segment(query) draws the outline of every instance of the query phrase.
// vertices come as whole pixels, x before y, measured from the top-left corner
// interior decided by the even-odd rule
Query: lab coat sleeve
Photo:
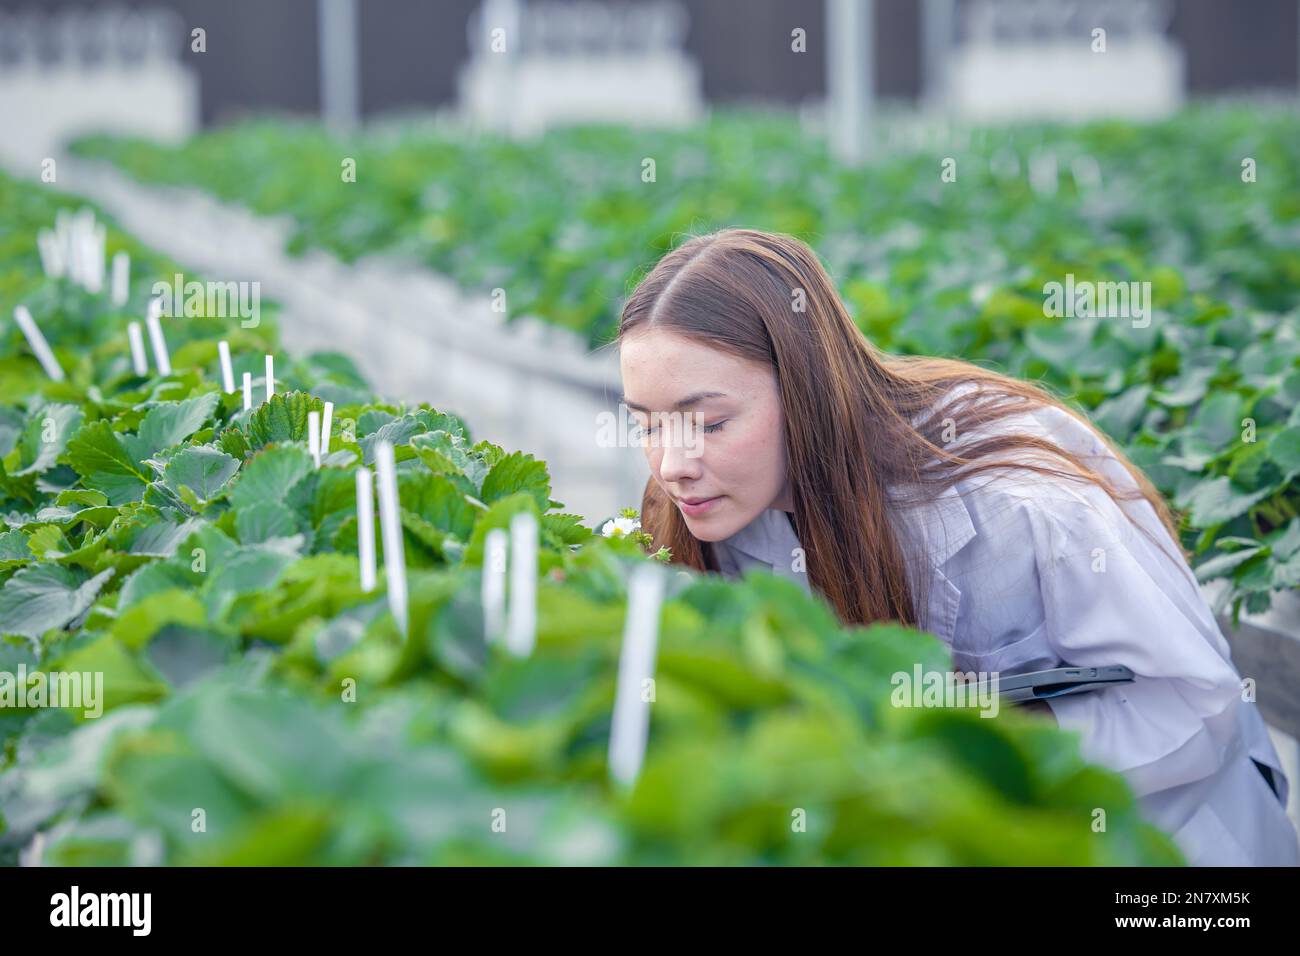
[[[1049,704],[1060,726],[1081,733],[1084,757],[1123,773],[1139,796],[1205,778],[1223,766],[1237,737],[1237,707],[1241,705],[1241,681],[1228,656],[1227,646],[1181,558],[1177,554],[1148,506],[1148,525],[1157,541],[1148,539],[1110,498],[1083,494],[1036,510],[1034,533],[1047,640],[1060,658],[1071,666],[1126,665],[1137,675],[1134,683],[1050,700]]]

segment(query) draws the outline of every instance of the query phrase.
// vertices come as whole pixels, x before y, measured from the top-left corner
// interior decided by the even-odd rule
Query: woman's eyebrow
[[[679,401],[673,406],[675,410],[683,410],[704,400],[712,398],[723,398],[727,397],[726,393],[715,391],[703,391],[694,393]],[[644,412],[650,411],[645,406],[631,401],[624,395],[620,395],[620,401],[629,408]]]

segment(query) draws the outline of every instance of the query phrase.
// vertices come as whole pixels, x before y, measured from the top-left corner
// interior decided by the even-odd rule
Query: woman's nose
[[[669,483],[695,480],[702,474],[700,450],[697,444],[691,442],[680,427],[662,429],[663,446],[660,450],[659,476],[661,481]]]

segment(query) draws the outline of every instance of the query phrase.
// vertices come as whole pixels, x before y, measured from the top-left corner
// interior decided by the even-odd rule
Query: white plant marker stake
[[[506,590],[506,570],[508,535],[504,529],[497,528],[488,532],[485,542],[481,590],[485,638],[489,643],[500,639],[504,625]]]
[[[510,525],[510,586],[506,642],[507,650],[519,657],[530,657],[535,644],[537,611],[538,522],[531,512],[522,512],[512,517]]]
[[[324,403],[321,430],[321,455],[326,458],[329,453],[329,447],[331,434],[333,407],[333,403],[328,401]]]
[[[124,251],[119,251],[114,256],[112,262],[112,294],[111,301],[114,307],[121,307],[126,304],[129,293],[130,269],[130,255]]]
[[[68,264],[68,278],[78,285],[82,285],[86,282],[82,277],[85,271],[82,266],[82,223],[81,216],[68,216],[64,230],[64,244],[66,248]]]
[[[246,411],[252,409],[252,380],[250,372],[244,372],[242,381],[243,391],[243,404]]]
[[[229,395],[235,391],[232,362],[229,346],[227,340],[219,340],[218,345],[219,360],[224,392]]]
[[[618,672],[616,696],[612,720],[608,764],[611,777],[622,786],[631,787],[635,782],[643,764],[648,735],[650,701],[645,697],[646,682],[654,676],[660,613],[664,594],[665,582],[662,569],[644,563],[634,570],[628,583],[628,607]]]
[[[74,219],[70,224],[66,238],[67,247],[68,275],[69,279],[79,285],[85,286],[85,268],[84,264],[85,256],[85,251],[79,219]]]
[[[358,527],[357,534],[358,540],[360,585],[363,592],[373,591],[376,585],[376,569],[375,546],[373,476],[369,468],[363,466],[356,470],[356,508]]]
[[[265,356],[265,375],[266,401],[269,402],[273,398],[275,385],[274,376],[274,360],[273,356],[269,354]]]
[[[378,442],[375,447],[375,455],[381,530],[390,610],[398,624],[400,632],[405,636],[408,628],[408,616],[407,587],[404,558],[404,546],[400,521],[393,446],[387,442]]]
[[[170,375],[172,371],[168,350],[160,320],[162,305],[161,299],[155,298],[150,301],[146,316],[146,325],[154,354],[155,364],[160,374],[165,376]]]
[[[87,260],[86,287],[88,291],[97,294],[102,291],[105,272],[106,240],[106,228],[102,226],[91,226],[87,233],[86,243],[87,251]]]
[[[76,277],[73,266],[72,217],[64,210],[59,210],[56,214],[55,237],[59,252],[64,268],[64,274],[71,280],[75,281]]]
[[[101,290],[101,285],[96,280],[97,275],[96,260],[96,246],[93,232],[83,232],[81,239],[81,250],[80,257],[82,273],[82,284],[86,291],[98,294]]]
[[[53,353],[49,345],[27,307],[19,304],[14,311],[14,319],[46,374],[54,381],[63,381],[65,377],[64,372]]]
[[[62,243],[60,238],[57,234],[47,230],[41,230],[38,234],[38,247],[42,262],[42,266],[47,277],[57,278],[65,275],[65,261]]]
[[[139,376],[144,376],[148,374],[148,366],[143,337],[143,333],[139,322],[133,321],[128,323],[127,330],[134,373]]]
[[[308,414],[307,422],[308,428],[308,450],[313,459],[314,467],[319,468],[321,463],[321,426],[320,413],[312,409]]]

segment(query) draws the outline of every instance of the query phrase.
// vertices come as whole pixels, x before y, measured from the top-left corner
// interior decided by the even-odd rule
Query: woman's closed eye
[[[706,424],[702,426],[703,433],[713,433],[721,429],[729,420],[723,420],[713,424]],[[648,427],[648,426],[637,424],[636,428],[639,435],[651,435],[659,431],[659,426]]]

